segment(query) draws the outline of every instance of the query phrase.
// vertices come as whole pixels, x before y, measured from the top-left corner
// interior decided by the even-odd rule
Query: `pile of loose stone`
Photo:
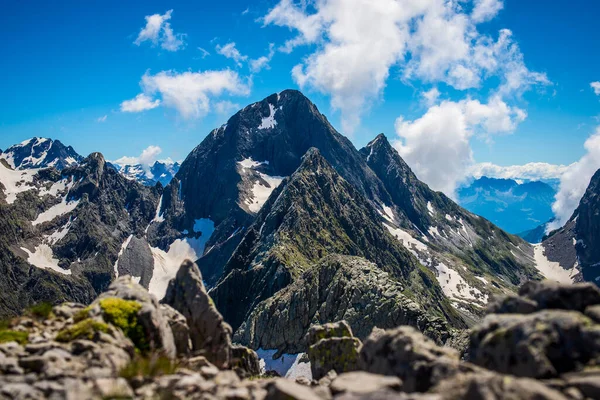
[[[56,306],[47,318],[20,317],[12,321],[9,332],[26,332],[27,340],[0,342],[0,399],[265,399],[270,400],[357,399],[600,399],[600,290],[593,284],[560,285],[549,282],[528,282],[518,294],[499,299],[490,305],[488,315],[466,335],[461,349],[440,346],[411,327],[403,326],[390,330],[374,330],[364,343],[353,336],[350,326],[344,322],[313,326],[307,333],[306,342],[312,378],[300,377],[294,380],[261,374],[258,357],[254,351],[231,343],[231,328],[225,323],[205,290],[199,270],[193,263],[185,262],[161,302],[128,277],[119,278],[89,306],[69,303]]]

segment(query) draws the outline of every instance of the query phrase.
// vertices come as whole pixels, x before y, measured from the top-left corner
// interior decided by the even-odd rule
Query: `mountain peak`
[[[12,146],[5,150],[1,157],[14,169],[19,170],[41,168],[54,167],[59,170],[76,164],[83,158],[70,146],[66,146],[58,140],[54,140],[49,138],[34,137]]]

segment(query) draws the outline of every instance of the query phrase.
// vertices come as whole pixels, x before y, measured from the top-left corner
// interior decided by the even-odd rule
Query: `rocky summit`
[[[448,341],[454,348],[427,337],[411,326],[401,324],[385,330],[375,326],[358,338],[346,321],[312,325],[303,329],[308,350],[306,355],[297,357],[292,374],[282,377],[265,367],[255,351],[232,342],[231,331],[206,291],[200,271],[194,263],[185,262],[169,285],[166,297],[160,301],[129,276],[120,277],[102,294],[88,305],[69,303],[31,307],[24,315],[5,321],[0,329],[0,399],[290,399],[301,400],[324,399],[478,399],[551,400],[600,398],[600,290],[592,284],[563,285],[547,281],[525,284],[516,295],[498,297],[491,303],[483,320],[461,335],[463,340]]]

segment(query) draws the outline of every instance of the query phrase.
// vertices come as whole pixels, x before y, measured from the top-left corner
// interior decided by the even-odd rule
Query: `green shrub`
[[[158,376],[174,374],[179,366],[173,361],[161,354],[154,353],[148,356],[142,356],[138,355],[126,366],[120,371],[120,376],[130,381],[136,378],[153,378]]]
[[[88,318],[60,331],[56,337],[56,341],[63,342],[69,342],[78,339],[85,339],[92,340],[97,332],[109,333],[110,328],[107,324]]]
[[[52,314],[53,304],[46,302],[41,302],[30,307],[26,310],[26,314],[34,318],[42,319],[46,319]]]
[[[5,343],[14,341],[22,345],[27,344],[28,340],[28,333],[26,332],[10,330],[0,330],[0,343]]]
[[[103,316],[105,321],[121,329],[125,335],[131,339],[137,349],[142,352],[149,351],[149,344],[145,334],[144,327],[138,323],[138,319],[137,314],[142,306],[139,302],[131,300],[125,300],[120,298],[113,297],[100,300],[100,306],[103,312]]]

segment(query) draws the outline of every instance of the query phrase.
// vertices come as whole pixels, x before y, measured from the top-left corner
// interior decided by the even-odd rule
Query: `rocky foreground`
[[[390,330],[375,329],[363,343],[352,334],[351,326],[344,322],[311,326],[304,340],[312,378],[285,379],[261,370],[257,354],[248,348],[232,344],[231,331],[205,290],[199,270],[193,263],[185,262],[161,302],[128,276],[119,278],[89,306],[67,303],[51,308],[38,307],[0,327],[0,399],[295,399],[299,400],[332,399],[600,399],[600,290],[592,284],[564,286],[547,282],[529,282],[521,288],[519,294],[499,299],[490,305],[487,316],[469,332],[456,333],[443,348],[413,328],[404,325]]]

